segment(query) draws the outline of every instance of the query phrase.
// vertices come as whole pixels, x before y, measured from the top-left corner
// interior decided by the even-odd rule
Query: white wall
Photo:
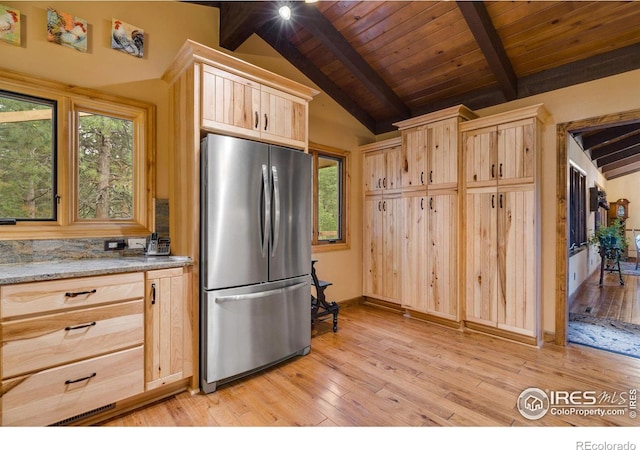
[[[587,248],[575,254],[569,258],[568,277],[568,295],[570,296],[595,270],[599,269],[600,259],[596,246],[588,246]],[[602,188],[608,193],[606,180],[583,150],[573,138],[569,137],[567,140],[568,146],[568,156],[570,161],[582,171],[586,174],[586,185],[587,189],[597,185]],[[595,212],[591,212],[587,207],[587,239],[591,236],[594,231],[595,223]],[[587,206],[589,203],[589,194],[587,190]]]
[[[629,257],[637,258],[637,254],[631,230],[635,229],[637,233],[640,232],[640,171],[636,173],[613,179],[607,182],[607,189],[608,201],[611,203],[624,198],[629,200],[628,211],[628,218],[625,224],[627,231],[626,235],[629,245]]]

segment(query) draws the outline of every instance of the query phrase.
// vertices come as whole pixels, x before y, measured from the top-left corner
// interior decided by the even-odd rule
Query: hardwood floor
[[[229,384],[208,395],[182,393],[163,401],[105,422],[100,425],[121,427],[188,426],[215,427],[276,426],[403,427],[434,426],[639,426],[640,420],[630,418],[628,410],[623,416],[587,417],[576,414],[557,416],[550,413],[535,421],[524,418],[516,407],[518,397],[524,389],[534,386],[546,391],[591,391],[623,394],[626,398],[630,389],[638,388],[640,377],[640,360],[571,344],[566,347],[546,344],[540,349],[501,340],[477,333],[463,332],[405,317],[396,312],[364,304],[345,307],[340,312],[338,333],[332,333],[330,321],[319,323],[314,331],[311,353],[252,376]]]
[[[584,282],[572,296],[568,312],[595,316],[599,318],[611,319],[634,324],[640,324],[640,277],[632,275],[623,275],[624,286],[620,285],[618,273],[605,273],[603,280],[603,286],[599,288],[599,271],[596,271]]]

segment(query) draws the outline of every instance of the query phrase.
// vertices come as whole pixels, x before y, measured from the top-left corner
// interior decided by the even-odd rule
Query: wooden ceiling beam
[[[604,165],[611,161],[620,158],[616,155],[620,155],[626,152],[630,149],[640,146],[640,135],[635,135],[622,139],[605,146],[600,147],[591,151],[591,159],[599,166]]]
[[[292,20],[310,32],[330,52],[345,66],[350,70],[354,77],[368,89],[381,103],[394,110],[401,116],[411,116],[411,111],[406,105],[381,77],[350,44],[325,16],[312,4],[303,3],[292,8]]]
[[[220,34],[219,36],[220,46],[229,50],[234,51],[245,41],[269,20],[273,19],[273,5],[269,2],[254,2],[234,1],[232,2],[220,2],[219,8],[220,14]]]
[[[616,140],[640,133],[640,124],[627,124],[629,125],[611,127],[596,131],[585,133],[582,137],[582,144],[585,151],[595,150],[598,147],[610,141]]]
[[[619,169],[624,167],[630,164],[640,161],[640,148],[634,155],[628,157],[622,158],[614,162],[605,165],[600,168],[602,173],[610,172],[615,169]]]
[[[545,70],[535,74],[520,78],[518,82],[518,97],[522,98],[548,92],[554,90],[610,76],[640,68],[640,43],[632,45],[563,65],[552,69]]]
[[[456,2],[459,9],[467,23],[486,59],[490,68],[493,72],[504,95],[507,101],[515,100],[518,95],[518,81],[517,77],[498,34],[482,1],[463,1]]]
[[[374,134],[378,133],[376,121],[349,96],[293,46],[287,38],[277,28],[267,23],[262,28],[257,31],[258,35],[288,61],[305,75],[323,91]]]
[[[622,168],[612,170],[602,174],[609,180],[614,179],[640,171],[640,161],[630,164],[626,165]]]

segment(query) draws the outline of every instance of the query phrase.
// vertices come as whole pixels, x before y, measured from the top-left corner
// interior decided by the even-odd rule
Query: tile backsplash
[[[110,258],[125,256],[130,256],[143,253],[143,249],[128,249],[120,251],[104,251],[104,241],[111,238],[103,237],[101,238],[64,239],[38,240],[30,240],[0,241],[0,264],[42,262],[65,259]],[[169,212],[168,199],[156,199],[156,231],[160,237],[169,237]],[[124,239],[146,237],[148,236],[129,236]],[[112,239],[122,239],[121,235]]]

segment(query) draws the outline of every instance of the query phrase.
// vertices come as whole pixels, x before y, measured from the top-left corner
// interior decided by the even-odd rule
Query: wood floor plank
[[[535,422],[523,417],[517,409],[518,396],[527,388],[536,387],[547,392],[559,390],[587,390],[613,393],[627,392],[640,384],[640,359],[625,356],[573,344],[563,347],[549,343],[537,348],[496,338],[475,332],[463,332],[403,316],[397,312],[365,304],[341,308],[338,333],[332,333],[330,322],[315,325],[310,355],[298,357],[253,375],[219,387],[215,393],[191,395],[185,392],[149,406],[106,421],[101,425],[120,427],[170,426],[245,427],[266,426],[331,427],[506,426],[526,427],[533,426],[569,427],[576,426],[639,426],[640,419],[623,416],[546,415]]]

